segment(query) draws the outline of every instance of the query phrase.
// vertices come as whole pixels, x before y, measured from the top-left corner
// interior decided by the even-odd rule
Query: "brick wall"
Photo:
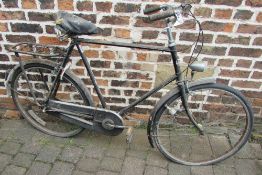
[[[0,105],[1,109],[15,109],[7,95],[4,85],[4,75],[6,70],[18,63],[12,53],[7,53],[6,48],[10,45],[22,41],[34,42],[46,44],[57,44],[63,46],[67,44],[57,40],[54,30],[53,16],[59,10],[65,10],[78,15],[93,22],[99,27],[103,29],[103,33],[93,36],[85,36],[90,38],[139,43],[147,43],[157,45],[166,45],[166,36],[162,29],[165,25],[163,21],[148,23],[144,22],[145,16],[142,11],[148,6],[162,4],[170,0],[114,0],[110,1],[102,0],[1,0],[0,4],[1,8],[0,13],[0,96],[1,100]],[[210,68],[214,70],[210,75],[218,77],[218,81],[240,89],[252,102],[256,116],[261,116],[262,100],[262,61],[261,57],[262,53],[261,47],[262,43],[262,0],[196,0],[193,4],[193,11],[202,24],[205,35],[205,45],[199,60],[207,61]],[[83,45],[85,55],[89,58],[93,70],[109,105],[114,109],[127,105],[153,87],[162,79],[160,74],[163,67],[171,64],[171,59],[169,55],[159,52],[93,45]],[[175,39],[179,49],[184,51],[178,55],[186,61],[193,50],[190,46],[196,38],[197,31],[195,22],[188,21],[174,29]],[[73,70],[89,87],[93,96],[97,99],[82,63],[77,54],[72,56]],[[152,108],[165,91],[165,89],[150,98],[134,110],[138,117],[149,116],[140,114],[148,114]],[[174,0],[177,4],[180,0]],[[188,47],[188,50],[182,50]]]

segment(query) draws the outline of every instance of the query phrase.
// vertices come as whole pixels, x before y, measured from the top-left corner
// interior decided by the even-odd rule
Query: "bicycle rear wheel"
[[[63,120],[60,116],[58,112],[45,112],[43,109],[44,103],[47,98],[56,75],[55,70],[55,63],[48,61],[37,60],[24,63],[24,68],[29,81],[29,85],[27,82],[25,76],[20,68],[13,73],[13,77],[10,85],[11,87],[11,94],[14,102],[24,118],[28,120],[30,124],[31,124],[38,129],[50,135],[61,137],[68,137],[73,136],[81,132],[83,129],[82,127],[69,123]],[[88,105],[92,104],[92,100],[86,96],[86,91],[83,89],[72,75],[66,72],[60,82],[57,93],[54,97],[57,100],[84,105]],[[31,86],[36,98],[35,102],[34,97],[30,90],[30,86]]]
[[[219,84],[205,84],[191,87],[187,95],[188,99],[189,109],[197,123],[203,128],[205,134],[201,135],[194,125],[190,121],[185,111],[181,101],[180,95],[176,94],[168,100],[166,102],[153,117],[155,118],[152,125],[152,138],[155,144],[161,153],[170,160],[181,164],[190,165],[210,165],[221,161],[233,155],[247,142],[252,130],[253,122],[253,115],[252,110],[248,102],[240,92],[230,87]]]

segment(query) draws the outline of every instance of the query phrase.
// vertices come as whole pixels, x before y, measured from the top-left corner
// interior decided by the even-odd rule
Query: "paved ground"
[[[168,161],[160,155],[160,153],[149,146],[146,136],[146,131],[141,129],[135,130],[134,140],[131,146],[126,145],[124,133],[116,137],[109,137],[96,134],[86,131],[73,138],[67,139],[63,139],[46,135],[33,128],[24,120],[0,120],[0,171],[2,175],[81,175],[115,175],[120,174],[129,175],[138,175],[142,174],[149,175],[262,175],[262,150],[260,144],[248,144],[235,156],[217,165],[202,167],[192,167],[175,164]]]

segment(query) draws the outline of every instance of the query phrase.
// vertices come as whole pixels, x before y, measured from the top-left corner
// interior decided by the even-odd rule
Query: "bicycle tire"
[[[175,94],[162,105],[153,117],[151,132],[151,137],[155,145],[158,149],[165,157],[173,162],[185,165],[208,165],[217,163],[228,158],[238,152],[247,142],[252,130],[253,124],[253,112],[249,103],[239,91],[231,87],[220,84],[204,84],[195,86],[189,88],[189,93],[187,93],[190,109],[195,119],[204,129],[204,134],[202,137],[191,122],[191,129],[188,125],[189,121],[182,117],[187,113],[177,109],[178,115],[168,118],[168,113],[170,116],[170,105],[177,105],[181,98],[179,94]],[[241,122],[245,121],[245,126],[241,128],[236,127],[230,128],[235,116],[236,124],[242,124]],[[200,90],[206,91],[207,89],[211,89],[213,93],[207,94],[211,96],[206,97],[204,94],[199,94]],[[206,100],[201,107],[196,104],[200,98]],[[227,112],[223,112],[223,117],[217,115],[223,110],[227,108]],[[225,152],[219,153],[220,148],[225,146]],[[226,103],[226,99],[228,99],[227,105],[223,108],[222,104]],[[211,108],[211,103],[213,100],[216,105]],[[241,107],[245,113],[245,118],[243,118],[243,111],[240,111]],[[191,99],[196,99],[194,104]],[[226,129],[220,133],[217,131]],[[195,129],[191,131],[192,125]],[[196,145],[192,145],[192,143],[199,143]],[[218,123],[214,123],[216,118]],[[184,128],[183,132],[179,131]],[[232,100],[236,100],[237,104]],[[240,104],[242,107],[236,106]],[[205,109],[209,109],[207,113]],[[171,133],[171,129],[175,130]],[[207,155],[204,151],[208,151]],[[201,113],[206,115],[207,116],[201,115]],[[161,129],[165,130],[162,133]],[[228,125],[230,127],[224,128]],[[207,134],[214,134],[210,136]],[[169,109],[165,106],[168,105]],[[238,136],[238,140],[236,141],[237,136]],[[186,143],[187,140],[190,143]],[[204,119],[206,120],[204,124]],[[227,131],[228,133],[223,133]]]
[[[10,83],[11,91],[11,95],[14,102],[16,106],[21,113],[24,118],[32,125],[39,130],[45,133],[53,136],[62,137],[70,137],[80,133],[84,128],[67,122],[63,120],[55,112],[56,116],[44,113],[43,111],[42,114],[36,106],[32,106],[36,104],[34,103],[32,104],[32,95],[28,88],[27,90],[19,89],[19,80],[21,83],[24,81],[22,77],[22,70],[19,66],[14,72]],[[47,90],[43,88],[45,79],[47,80],[46,84],[51,85],[53,79],[55,75],[54,72],[56,65],[55,63],[47,60],[37,59],[39,60],[31,60],[24,63],[24,68],[28,75],[31,83],[37,82],[34,85],[37,90],[36,92]],[[66,71],[60,83],[59,88],[63,86],[64,84],[61,85],[61,83],[68,83],[63,88],[68,88],[68,93],[69,95],[73,93],[75,97],[81,99],[81,103],[84,105],[92,105],[93,103],[90,94],[87,90],[83,88],[84,84],[71,73],[71,71]],[[42,84],[38,81],[38,77],[32,81],[32,77],[37,73],[33,70],[40,70],[44,71],[44,78],[42,79],[43,83]],[[23,98],[22,94],[31,94],[31,97],[29,96],[26,103],[23,101],[24,96]],[[25,106],[27,102],[30,107],[30,114]],[[31,111],[34,111],[34,114],[38,117],[42,119],[42,121],[36,120],[36,118]],[[55,98],[62,101],[64,97],[57,97],[59,93]],[[42,95],[36,94],[43,97],[44,91]],[[43,124],[43,120],[44,121],[46,125]],[[72,85],[68,85],[69,82]],[[18,89],[21,91],[19,93]],[[66,93],[62,95],[67,95]],[[52,127],[51,129],[47,127]],[[62,131],[57,131],[60,129]]]

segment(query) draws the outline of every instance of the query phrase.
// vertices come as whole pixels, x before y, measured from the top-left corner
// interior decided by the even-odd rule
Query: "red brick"
[[[98,79],[97,78],[97,82],[99,86],[108,86],[108,80]]]
[[[6,35],[6,37],[7,41],[15,43],[20,42],[31,42],[35,43],[36,41],[35,37],[30,35]]]
[[[252,17],[253,13],[252,11],[246,10],[238,10],[234,17],[234,19],[248,20]]]
[[[254,71],[252,77],[250,78],[257,79],[262,79],[262,72]]]
[[[157,31],[150,30],[146,30],[142,32],[142,39],[156,39],[158,36],[159,32]]]
[[[220,59],[218,63],[218,66],[229,67],[231,67],[234,61],[233,60],[225,59]]]
[[[202,23],[202,27],[204,30],[208,30],[218,32],[224,31],[225,32],[232,32],[234,25],[233,23],[223,23],[210,21],[206,21]]]
[[[205,3],[209,4],[218,5],[224,5],[233,6],[237,6],[241,5],[242,1],[243,0],[205,0]]]
[[[145,74],[136,72],[127,72],[127,78],[130,79],[142,79],[151,80],[152,78],[151,79],[148,73]]]
[[[255,98],[252,103],[252,105],[259,107],[262,107],[262,99]]]
[[[79,76],[84,75],[85,70],[83,69],[77,68],[79,69],[72,69],[72,71],[77,75],[81,75]]]
[[[38,24],[34,24],[20,23],[11,23],[11,28],[13,32],[20,32],[35,33],[43,33],[43,31],[42,27]]]
[[[116,89],[109,89],[108,92],[109,95],[120,95],[121,94],[120,90]]]
[[[248,78],[250,73],[250,71],[233,70],[231,70],[221,69],[221,71],[219,75],[222,76],[226,77],[239,78]]]
[[[147,27],[160,28],[164,28],[166,24],[165,25],[165,21],[161,20],[156,21],[152,22],[148,21],[149,20],[145,17],[138,17],[136,18],[135,27]]]
[[[256,17],[257,22],[262,22],[262,12],[261,12],[257,15],[257,19]]]
[[[97,11],[106,12],[110,12],[112,8],[112,2],[97,2],[95,3]]]
[[[6,89],[0,89],[0,94],[2,95],[6,95]],[[0,59],[1,61],[1,57]]]
[[[215,17],[217,18],[224,19],[230,19],[232,14],[233,10],[229,9],[216,9],[215,13]]]
[[[121,38],[128,39],[130,38],[130,30],[126,29],[115,29],[114,32],[115,30],[115,35],[117,38]]]
[[[241,24],[240,24],[238,28],[237,32],[242,33],[257,34],[262,34],[262,26],[255,25]]]
[[[92,60],[91,62],[90,60],[90,64],[92,67],[103,68],[110,68],[110,66],[111,62],[109,61],[104,61],[96,60]]]
[[[112,51],[108,50],[106,51],[102,51],[102,57],[106,59],[115,59],[115,53]]]
[[[129,23],[129,17],[125,16],[104,16],[100,22],[100,24],[105,24],[120,25],[128,25]]]
[[[0,32],[7,32],[8,31],[8,27],[7,23],[0,23]]]
[[[253,43],[253,45],[258,45],[262,46],[262,37],[259,37],[255,38],[255,39]]]
[[[141,114],[134,113],[130,114],[132,118],[138,119],[141,120],[148,121],[149,117],[149,115],[145,114]]]
[[[152,83],[150,82],[141,82],[141,84],[140,88],[143,89],[151,89],[152,87]]]
[[[183,24],[176,26],[176,28],[181,29],[195,29],[196,28],[196,24],[195,21],[191,20],[187,20],[189,21],[185,21]]]
[[[235,44],[248,45],[250,41],[250,37],[239,36],[237,37],[232,37],[225,35],[218,35],[215,42],[218,43],[222,43]]]
[[[140,61],[146,61],[147,55],[146,53],[138,53],[137,56],[137,60]]]
[[[36,9],[37,8],[35,0],[23,0],[22,3],[22,7],[25,9]]]
[[[184,32],[186,33],[181,33],[179,37],[180,40],[185,41],[189,41],[193,42],[191,41],[196,41],[198,37],[198,34],[190,33],[188,33]],[[204,42],[207,43],[211,43],[213,39],[213,35],[209,34],[204,34]]]
[[[107,70],[109,71],[104,71],[103,74],[103,76],[108,77],[120,78],[120,77],[122,73],[121,72],[113,71]]]
[[[39,43],[42,44],[46,44],[61,45],[66,45],[66,42],[65,41],[61,42],[57,37],[52,37],[43,36],[39,37]]]
[[[212,9],[205,7],[198,7],[200,8],[196,8],[194,11],[194,15],[196,16],[207,17],[211,17],[212,11]]]
[[[20,119],[21,117],[21,115],[19,111],[13,110],[7,110],[4,115],[4,118],[9,119]]]
[[[218,47],[204,46],[201,53],[209,55],[225,55],[226,49],[225,47]],[[199,48],[199,46],[197,49],[198,52]]]
[[[74,10],[73,5],[73,0],[58,0],[58,6],[59,10]]]
[[[262,69],[262,61],[256,61],[256,62],[253,68],[258,69]]]
[[[25,16],[24,12],[20,11],[0,11],[0,20],[25,20]]]
[[[53,13],[46,13],[32,12],[28,12],[28,16],[30,21],[52,21],[52,22],[56,19],[56,15]]]
[[[91,58],[98,58],[99,56],[99,55],[98,51],[94,50],[85,50],[84,53],[86,57]]]
[[[8,8],[18,8],[18,0],[2,0],[5,7]]]
[[[4,54],[0,54],[0,61],[9,61],[9,60],[8,56]],[[5,76],[4,73],[1,77],[0,75],[0,78],[3,78],[3,80]]]
[[[262,1],[260,0],[247,0],[246,3],[246,5],[254,7],[262,7]]]
[[[229,52],[229,55],[232,56],[237,56],[252,57],[256,57],[256,58],[261,56],[262,52],[262,50],[260,49],[244,48],[240,48],[232,47]]]
[[[252,62],[253,61],[247,60],[238,60],[236,66],[238,67],[249,68],[251,66]]]
[[[244,93],[242,94],[248,98],[257,98],[262,99],[262,95],[261,91],[253,91],[247,90],[249,91],[245,90],[240,92]]]
[[[159,54],[157,61],[158,62],[170,62],[171,60],[171,55],[167,54]]]
[[[93,2],[89,1],[77,1],[77,9],[80,11],[93,11]]]
[[[117,3],[115,6],[115,12],[122,12],[126,13],[137,12],[137,14],[140,10],[140,4],[136,4],[122,3]]]
[[[240,87],[243,88],[247,88],[258,89],[260,87],[261,83],[250,81],[245,81],[240,80],[232,82],[232,86]]]
[[[40,8],[43,9],[53,9],[54,7],[54,0],[39,0],[40,4]]]
[[[124,81],[116,80],[112,80],[111,82],[111,86],[122,87],[127,87],[138,88],[139,86],[139,82],[137,81]]]

